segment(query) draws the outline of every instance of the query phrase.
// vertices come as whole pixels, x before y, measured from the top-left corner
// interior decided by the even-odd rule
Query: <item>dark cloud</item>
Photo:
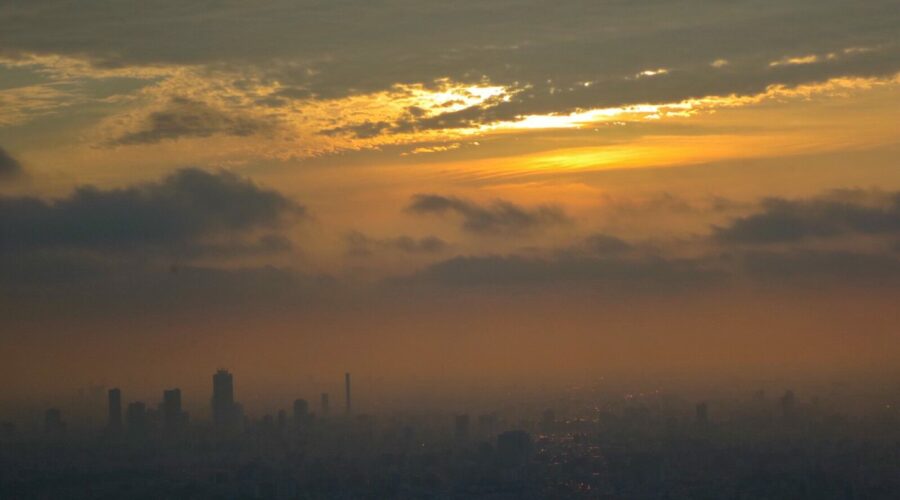
[[[605,234],[594,234],[585,238],[576,248],[589,254],[602,255],[616,255],[626,253],[632,250],[634,246],[619,238]]]
[[[721,283],[726,277],[723,272],[701,260],[667,259],[658,257],[624,258],[591,257],[564,254],[553,257],[543,258],[524,257],[516,255],[462,256],[436,263],[417,273],[403,283],[434,284],[448,286],[532,286],[543,287],[563,284],[584,285],[616,291],[635,291],[658,292],[702,288]]]
[[[801,249],[781,252],[750,252],[742,256],[741,262],[743,271],[752,278],[767,283],[822,285],[860,285],[864,287],[895,286],[900,284],[900,259],[889,253],[867,253],[848,251],[820,251]]]
[[[434,117],[422,117],[394,125],[415,129],[464,126],[532,114],[650,102],[664,102],[702,96],[756,93],[773,84],[796,85],[842,76],[887,76],[900,70],[900,45],[897,32],[900,16],[894,0],[848,2],[843,0],[747,1],[684,0],[671,2],[573,1],[562,4],[536,0],[483,0],[448,3],[401,0],[389,3],[354,0],[335,2],[272,0],[261,5],[235,1],[207,2],[159,1],[151,9],[137,0],[109,1],[9,0],[0,12],[0,47],[11,53],[58,53],[88,57],[99,66],[179,64],[234,68],[289,87],[301,97],[327,98],[392,89],[398,83],[421,83],[434,86],[443,78],[469,83],[488,81],[520,90],[514,97]],[[820,58],[813,64],[769,66],[772,61],[814,54]],[[667,68],[669,73],[637,79],[640,71]],[[722,58],[730,62],[725,67],[710,67],[711,62]],[[854,47],[872,50],[843,52]]]
[[[338,284],[327,275],[307,274],[291,268],[266,265],[231,267],[191,264],[154,263],[143,260],[122,260],[75,254],[29,253],[0,263],[0,310],[6,319],[31,321],[51,306],[56,319],[70,317],[82,320],[85,316],[96,315],[105,318],[116,316],[136,317],[143,315],[158,317],[183,311],[229,314],[250,309],[271,308],[296,310],[337,288]]]
[[[763,201],[761,211],[735,220],[726,226],[714,228],[714,238],[721,242],[755,244],[794,242],[812,238],[834,237],[845,234],[900,234],[900,193],[886,193],[846,190],[833,192],[821,197],[804,200],[792,200],[780,198],[770,198]]]
[[[372,255],[374,251],[374,247],[378,245],[377,241],[358,231],[352,231],[345,235],[345,243],[347,248],[346,252],[348,256],[355,257],[367,257]]]
[[[323,130],[320,133],[324,135],[336,135],[349,134],[356,138],[362,139],[374,137],[380,135],[391,127],[390,123],[383,121],[375,122],[367,121],[360,124],[350,125]]]
[[[150,113],[142,129],[127,133],[108,142],[110,146],[123,145],[154,144],[166,140],[197,137],[207,137],[215,135],[248,136],[270,131],[274,126],[269,122],[220,110],[201,102],[176,97],[165,110]]]
[[[608,234],[593,234],[565,247],[542,251],[538,249],[506,255],[459,256],[434,263],[398,282],[447,286],[513,286],[537,289],[574,284],[614,291],[675,291],[698,290],[713,284],[775,284],[780,286],[823,287],[860,286],[866,288],[900,286],[900,257],[896,240],[900,234],[900,193],[858,190],[838,190],[807,199],[772,198],[763,201],[757,212],[737,219],[726,227],[714,227],[711,233],[685,242],[676,241],[634,244]],[[454,210],[462,212],[466,202],[439,197],[422,197],[415,199],[423,212]],[[789,246],[757,247],[756,243],[793,243]],[[859,240],[861,235],[875,237],[864,243]],[[831,238],[823,245],[821,238]],[[687,252],[692,257],[679,257]]]
[[[344,236],[347,247],[347,255],[355,257],[367,257],[372,255],[380,249],[388,249],[401,251],[408,254],[436,254],[442,252],[448,248],[449,244],[440,238],[433,236],[428,236],[420,238],[416,238],[404,235],[386,239],[376,239],[357,231],[353,231]]]
[[[211,173],[196,169],[182,169],[158,181],[119,189],[79,188],[67,197],[50,201],[29,197],[0,197],[0,295],[4,314],[26,318],[51,303],[57,315],[96,313],[102,315],[160,313],[199,307],[266,307],[289,304],[293,307],[332,284],[330,278],[306,274],[290,268],[255,264],[266,257],[290,251],[294,244],[279,231],[293,218],[305,216],[305,208],[275,191],[262,188],[246,179],[224,171]]]
[[[6,151],[0,146],[0,181],[13,179],[21,177],[24,173],[22,165]]]
[[[573,251],[563,251],[544,257],[505,255],[460,256],[437,262],[406,278],[394,280],[394,284],[415,285],[502,287],[522,287],[537,290],[550,290],[557,287],[582,286],[617,293],[643,292],[656,293],[676,293],[705,290],[710,287],[761,284],[808,287],[813,286],[829,287],[856,286],[865,288],[900,287],[900,258],[893,252],[819,251],[808,249],[793,250],[720,254],[709,253],[692,258],[666,257],[658,254],[593,256]]]
[[[438,253],[446,249],[449,245],[442,239],[432,236],[425,237],[417,239],[407,236],[402,236],[389,240],[389,244],[407,253]]]
[[[210,173],[196,169],[182,169],[157,182],[119,189],[104,190],[89,186],[79,188],[68,197],[51,201],[30,197],[16,198],[0,197],[0,250],[65,249],[104,250],[142,250],[161,249],[176,250],[195,243],[203,243],[204,239],[236,236],[255,230],[276,228],[287,215],[303,215],[305,209],[277,192],[261,188],[250,181],[227,172]],[[281,240],[267,240],[262,243],[270,247],[286,244]]]
[[[224,258],[237,257],[265,256],[286,253],[295,248],[293,242],[285,236],[278,234],[266,234],[256,239],[248,241],[230,241],[226,243],[192,243],[181,248],[177,252],[173,251],[173,255],[189,258],[200,257],[220,257]]]
[[[508,232],[522,232],[565,223],[570,219],[560,207],[551,205],[541,205],[534,208],[525,208],[504,200],[497,200],[484,206],[464,199],[431,194],[419,194],[414,196],[407,208],[409,212],[419,214],[438,214],[453,213],[462,217],[462,227],[467,231],[484,234]]]

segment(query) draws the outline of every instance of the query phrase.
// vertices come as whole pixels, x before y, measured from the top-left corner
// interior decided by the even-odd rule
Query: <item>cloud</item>
[[[205,103],[182,98],[174,98],[165,109],[148,114],[142,129],[126,133],[107,142],[110,146],[124,145],[154,144],[166,140],[209,137],[215,135],[223,135],[244,137],[273,130],[273,125],[267,121],[217,109]]]
[[[355,257],[367,257],[372,255],[379,249],[386,249],[397,250],[409,254],[437,254],[449,248],[449,244],[440,238],[433,236],[428,236],[417,238],[404,235],[386,239],[375,239],[357,231],[353,231],[344,236],[347,247],[347,255]]]
[[[892,193],[871,192],[858,190],[841,190],[818,197],[804,200],[792,200],[781,198],[768,198],[762,202],[762,210],[757,213],[735,219],[728,225],[714,228],[713,235],[716,240],[726,243],[757,244],[793,242],[816,238],[826,238],[849,234],[890,235],[900,235],[900,192]]]
[[[833,191],[805,199],[770,198],[763,201],[754,213],[735,219],[727,226],[713,226],[709,233],[689,239],[632,243],[610,234],[594,233],[562,248],[533,249],[511,254],[462,255],[432,263],[396,283],[447,286],[512,286],[537,290],[574,285],[625,293],[634,291],[675,292],[704,289],[710,286],[778,285],[784,287],[828,287],[859,286],[871,288],[900,286],[900,255],[897,251],[900,232],[900,193],[848,189]],[[452,199],[420,197],[416,200],[424,212],[454,210],[467,204]],[[787,245],[759,246],[768,243],[791,243]]]
[[[123,316],[131,318],[139,316],[163,317],[181,311],[201,311],[205,314],[229,314],[249,309],[272,308],[298,310],[316,298],[340,287],[330,276],[305,273],[288,267],[268,265],[221,266],[185,263],[181,264],[115,259],[79,254],[28,253],[0,262],[0,294],[5,298],[0,303],[0,310],[6,319],[32,321],[50,304],[53,308],[53,318],[71,317],[80,320],[92,314],[104,318]]]
[[[280,193],[260,187],[249,180],[225,171],[211,172],[190,168],[179,170],[158,181],[110,190],[85,185],[61,199],[47,200],[31,197],[0,197],[0,295],[4,296],[3,314],[27,316],[47,304],[55,304],[57,315],[95,313],[102,315],[160,313],[191,307],[265,307],[288,303],[294,307],[333,284],[329,277],[306,273],[284,266],[267,265],[271,257],[291,251],[293,244],[282,232],[291,221],[305,216],[307,209]]]
[[[389,240],[389,244],[407,253],[438,253],[446,249],[449,245],[443,240],[433,236],[429,236],[417,239],[407,236],[402,236]]]
[[[631,258],[578,256],[569,254],[562,254],[552,257],[527,257],[515,255],[460,256],[433,264],[400,282],[407,284],[433,284],[445,286],[519,286],[544,287],[562,284],[582,285],[614,291],[634,291],[657,292],[705,288],[723,282],[726,274],[702,260],[680,259],[669,259],[658,257]]]
[[[0,251],[46,249],[73,249],[109,251],[166,249],[172,251],[210,239],[234,237],[256,230],[277,228],[287,216],[304,216],[305,208],[277,192],[261,188],[248,180],[224,171],[211,173],[196,169],[182,169],[155,183],[149,183],[125,188],[104,190],[90,186],[81,187],[65,198],[49,201],[31,197],[0,197]],[[283,246],[284,241],[268,240],[262,243],[271,247],[273,242]]]
[[[24,175],[24,170],[21,164],[0,146],[0,181],[15,179]]]
[[[625,241],[617,237],[605,234],[594,234],[585,238],[580,244],[575,247],[576,250],[589,254],[596,255],[618,255],[626,253],[633,250],[633,246]]]
[[[248,241],[231,241],[224,243],[196,243],[185,246],[172,254],[181,257],[191,258],[198,257],[219,257],[223,258],[238,257],[263,256],[280,254],[288,252],[295,248],[293,242],[285,236],[278,234],[265,234],[256,239]]]
[[[900,259],[889,253],[868,253],[849,251],[819,251],[807,249],[800,249],[781,252],[750,252],[742,256],[741,262],[743,271],[752,278],[767,283],[829,285],[861,285],[867,288],[885,286],[895,286],[900,284]]]
[[[371,122],[373,121],[366,121],[359,124],[342,126],[324,130],[320,132],[323,135],[333,136],[334,135],[349,134],[358,139],[363,139],[377,137],[387,130],[391,128],[391,124],[385,121]]]
[[[507,0],[492,0],[446,3],[409,0],[375,4],[361,0],[325,3],[272,0],[260,5],[250,2],[193,3],[176,0],[160,0],[154,9],[142,9],[140,0],[63,2],[56,0],[28,0],[0,10],[0,46],[12,54],[58,54],[85,57],[99,68],[172,65],[233,69],[256,77],[262,82],[278,82],[303,97],[322,99],[387,91],[399,83],[432,84],[442,78],[469,84],[487,81],[519,91],[507,101],[487,103],[410,126],[421,128],[460,126],[528,115],[650,102],[670,102],[707,95],[754,94],[774,84],[794,85],[822,81],[832,77],[892,75],[900,68],[896,30],[900,15],[893,0],[858,2],[819,0],[728,2],[697,0],[654,2],[652,10],[634,2],[571,3],[554,6],[540,0],[522,0],[512,8]],[[770,62],[802,54],[827,55],[815,64],[769,66]],[[651,78],[633,78],[649,68],[669,68],[669,73]],[[729,64],[710,68],[710,61],[725,61]],[[845,52],[863,46],[874,50]]]
[[[504,200],[496,200],[486,205],[481,205],[464,199],[433,194],[419,194],[412,197],[406,211],[417,214],[439,214],[454,213],[462,218],[462,228],[473,233],[486,234],[507,232],[517,233],[565,223],[570,220],[560,207],[552,205],[541,205],[534,208],[525,208]]]

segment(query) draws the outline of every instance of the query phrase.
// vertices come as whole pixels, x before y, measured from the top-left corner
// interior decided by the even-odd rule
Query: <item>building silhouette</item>
[[[116,388],[113,388],[108,390],[108,430],[112,432],[120,432],[122,428],[122,416],[121,393],[120,389]]]
[[[791,390],[787,390],[780,400],[780,404],[782,415],[785,419],[793,417],[795,406],[795,393]]]
[[[695,410],[695,418],[697,423],[702,425],[706,425],[709,421],[708,408],[708,402],[701,402],[696,405]]]
[[[287,415],[284,409],[279,409],[277,415],[277,428],[279,433],[283,433],[287,426]]]
[[[304,399],[296,399],[293,403],[293,423],[296,428],[301,428],[307,426],[311,419],[311,415],[309,409],[309,403]]]
[[[187,422],[187,415],[182,409],[181,389],[175,388],[176,389],[166,390],[163,393],[162,416],[164,432],[171,434],[183,429]]]
[[[519,430],[505,431],[497,436],[497,455],[503,465],[510,466],[522,466],[528,462],[532,449],[532,442],[531,437],[527,432]]]
[[[454,416],[454,435],[457,440],[463,441],[468,439],[469,435],[470,422],[470,418],[468,414],[460,414]]]
[[[66,428],[65,424],[62,419],[62,414],[60,410],[55,408],[45,410],[44,427],[45,432],[49,435],[57,436],[62,434],[65,432]]]
[[[127,406],[125,418],[128,434],[135,436],[144,436],[149,432],[150,420],[146,406],[143,402],[132,402]]]
[[[321,416],[326,417],[330,415],[329,394],[327,393],[321,393]]]
[[[213,421],[215,426],[220,429],[233,429],[237,427],[239,423],[239,412],[234,400],[234,390],[233,375],[226,370],[220,369],[213,377],[213,394],[212,399]]]
[[[349,415],[351,412],[351,376],[349,372],[345,374],[345,396],[346,400],[345,405],[345,413]]]

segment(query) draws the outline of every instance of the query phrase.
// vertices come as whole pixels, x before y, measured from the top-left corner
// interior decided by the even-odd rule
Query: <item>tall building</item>
[[[531,437],[527,432],[518,430],[504,432],[498,435],[496,448],[498,457],[503,465],[510,466],[520,466],[526,464],[530,457],[532,449],[532,442]]]
[[[304,399],[296,399],[293,404],[293,421],[295,426],[299,428],[305,425],[309,422],[311,416],[310,414],[308,402]]]
[[[277,416],[277,426],[279,433],[283,433],[287,426],[287,418],[285,410],[279,409]]]
[[[108,429],[113,432],[119,432],[122,428],[122,418],[121,391],[117,388],[113,388],[108,391]]]
[[[329,397],[329,393],[321,393],[321,413],[322,417],[328,417],[330,412]]]
[[[168,433],[176,432],[182,428],[186,422],[186,416],[182,409],[181,393],[179,388],[168,390],[163,391],[162,417],[163,423],[163,430]]]
[[[781,411],[784,418],[789,418],[793,416],[795,404],[795,393],[791,390],[787,390],[780,400]]]
[[[141,402],[132,402],[127,406],[126,413],[126,421],[128,433],[137,436],[141,436],[145,434],[149,431],[150,421],[145,404]]]
[[[66,425],[62,420],[62,414],[60,410],[55,408],[46,410],[45,415],[44,424],[45,432],[50,435],[59,435],[65,432]]]
[[[470,418],[468,414],[461,414],[459,415],[455,415],[454,422],[454,435],[457,440],[467,440],[469,436]]]
[[[698,424],[704,425],[708,424],[709,420],[708,409],[708,402],[701,402],[696,405],[695,410],[695,417]]]
[[[221,429],[232,428],[237,425],[237,413],[234,400],[234,393],[233,376],[227,370],[221,369],[213,376],[213,392],[212,401],[213,419],[215,426]]]
[[[351,377],[349,372],[345,374],[345,396],[346,400],[345,413],[349,415],[351,412]]]

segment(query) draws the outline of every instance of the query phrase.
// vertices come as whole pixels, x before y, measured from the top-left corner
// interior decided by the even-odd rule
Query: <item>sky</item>
[[[44,396],[91,384],[121,385],[149,393],[177,384],[202,395],[215,368],[229,367],[248,391],[311,391],[351,369],[372,392],[430,379],[472,388],[486,384],[579,383],[605,376],[694,377],[840,377],[849,372],[896,382],[900,340],[900,15],[896,0],[457,1],[389,0],[82,0],[0,0],[0,378],[22,382],[0,388],[0,400]]]

